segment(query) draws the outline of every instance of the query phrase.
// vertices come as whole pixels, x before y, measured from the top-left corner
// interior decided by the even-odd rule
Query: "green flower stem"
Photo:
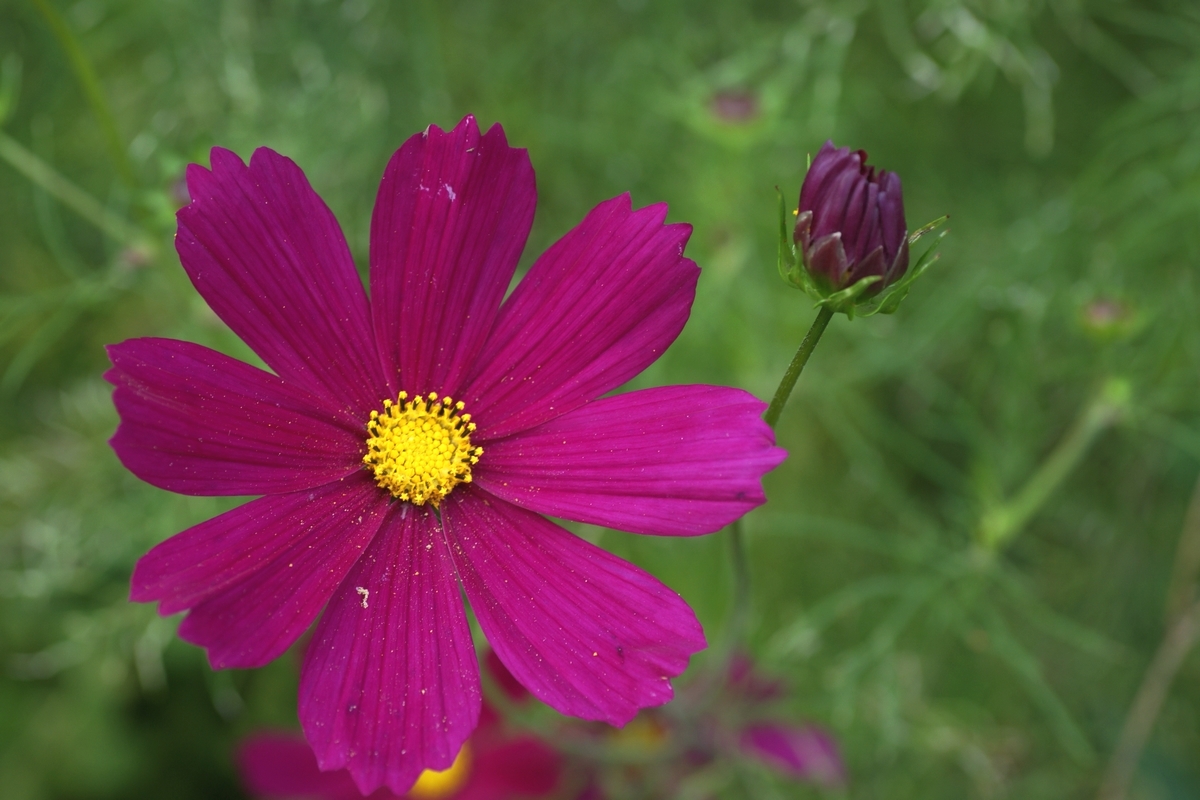
[[[0,132],[0,157],[50,194],[117,241],[126,244],[132,244],[142,237],[139,229],[108,211],[101,204],[7,134]]]
[[[979,541],[986,550],[995,552],[1007,545],[1025,526],[1062,482],[1079,464],[1098,435],[1119,419],[1128,408],[1130,389],[1126,380],[1110,379],[1093,399],[1082,411],[1072,427],[1040,466],[1012,499],[986,511],[980,520]]]
[[[32,0],[33,4],[45,19],[55,37],[67,55],[77,79],[98,122],[115,165],[122,181],[131,188],[136,187],[136,178],[133,168],[121,139],[98,77],[87,58],[78,40],[62,16],[49,0]]]
[[[741,518],[731,525],[730,542],[734,584],[732,601],[733,607],[728,629],[727,642],[728,657],[732,657],[749,623],[750,611],[750,572],[742,522]],[[763,418],[773,429],[804,367],[816,346],[834,313],[827,306],[822,306],[785,373]]]
[[[731,650],[735,647],[749,621],[750,597],[750,575],[742,519],[733,521],[730,533],[731,556],[733,575],[733,609],[729,625]]]
[[[775,427],[801,373],[826,328],[834,313],[828,306],[822,306],[802,342],[787,370],[764,416],[764,420],[771,428]]]

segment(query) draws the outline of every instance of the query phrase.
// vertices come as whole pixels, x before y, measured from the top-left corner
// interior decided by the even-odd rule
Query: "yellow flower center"
[[[384,399],[382,411],[372,411],[367,426],[367,452],[362,461],[373,472],[377,484],[398,499],[420,505],[430,504],[436,507],[458,484],[471,482],[471,468],[478,460],[484,449],[471,446],[470,435],[476,428],[469,414],[462,413],[465,404],[432,393],[411,398],[402,390],[396,403]]]
[[[420,800],[434,800],[447,797],[460,789],[470,775],[471,757],[468,744],[464,744],[452,765],[444,771],[424,770],[406,796]]]

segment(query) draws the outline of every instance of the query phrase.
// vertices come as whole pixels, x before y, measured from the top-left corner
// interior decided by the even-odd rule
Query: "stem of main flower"
[[[834,312],[826,306],[822,306],[783,377],[763,418],[768,425],[774,428],[803,369],[830,321]]]
[[[730,621],[730,632],[731,650],[735,650],[749,620],[750,600],[750,575],[744,535],[741,518],[733,522],[730,533],[733,575],[733,609]]]

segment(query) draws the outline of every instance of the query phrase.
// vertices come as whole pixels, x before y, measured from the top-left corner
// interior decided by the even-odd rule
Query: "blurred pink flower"
[[[795,726],[776,723],[756,723],[742,730],[739,742],[743,754],[793,778],[830,787],[844,785],[846,778],[845,769],[835,741],[828,733],[813,725]]]
[[[559,785],[562,767],[559,755],[534,737],[503,737],[496,714],[484,705],[480,725],[464,745],[452,766],[444,772],[424,772],[407,793],[399,795],[383,787],[368,795],[370,800],[509,800],[513,798],[537,798],[550,796]],[[298,732],[261,732],[247,739],[238,749],[236,760],[244,784],[250,794],[262,800],[358,800],[363,797],[350,774],[344,770],[324,772],[320,770],[313,752]]]

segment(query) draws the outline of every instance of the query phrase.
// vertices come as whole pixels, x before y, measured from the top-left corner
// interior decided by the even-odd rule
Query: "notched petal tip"
[[[293,159],[265,146],[260,146],[254,150],[247,165],[248,171],[253,174],[259,174],[274,168],[281,168],[294,173],[290,178],[297,176],[304,182],[307,188],[308,181],[302,170]]]
[[[480,138],[480,130],[476,117],[472,114],[467,114],[462,118],[448,131],[434,123],[429,124],[424,130],[410,137],[405,143],[422,140],[437,141],[444,138],[464,135],[471,140],[476,140]],[[488,132],[489,133],[500,125],[496,123]]]
[[[662,201],[639,208],[633,208],[631,193],[625,192],[605,202],[622,201],[615,207],[630,220],[647,227],[660,226],[665,234],[677,236],[678,256],[684,261],[699,270],[698,266],[689,259],[682,258],[684,250],[694,230],[692,223],[682,222],[668,223],[669,207],[668,203]],[[600,203],[594,210],[600,209],[606,203]]]
[[[501,123],[495,122],[483,134],[481,138],[492,143],[496,146],[509,148],[520,152],[527,152],[526,148],[510,148],[506,133]],[[475,120],[474,116],[468,115],[465,119]]]
[[[213,173],[221,175],[228,174],[239,176],[248,169],[247,165],[235,151],[220,147],[213,147],[210,151],[210,162]]]
[[[212,185],[213,179],[211,170],[199,164],[189,163],[185,169],[185,180],[188,196],[188,202],[176,211],[176,219],[181,222],[189,216],[189,210],[193,208]]]
[[[231,175],[235,180],[247,170],[247,166],[236,152],[226,148],[215,146],[210,149],[209,168],[197,163],[189,163],[184,171],[190,202],[175,212],[178,218],[198,203],[219,190],[216,184],[223,178]]]

